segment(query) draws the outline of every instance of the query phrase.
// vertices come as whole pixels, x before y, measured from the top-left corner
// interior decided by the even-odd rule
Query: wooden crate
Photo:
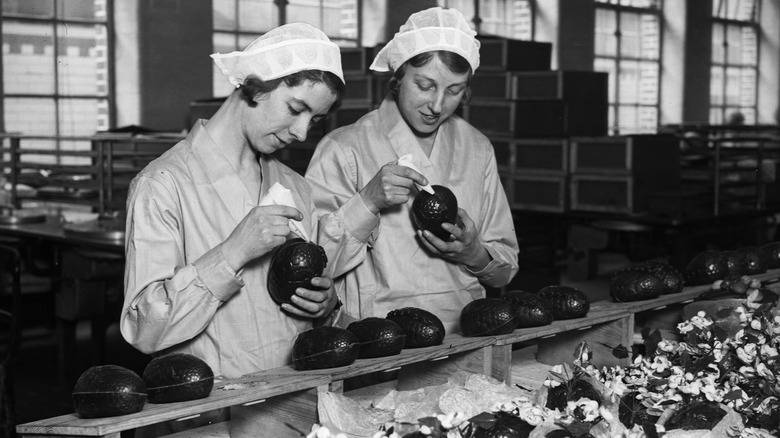
[[[563,212],[567,210],[567,176],[563,174],[552,174],[540,175],[512,175],[506,179],[505,185],[511,209],[518,210],[554,212]]]
[[[589,71],[556,71],[513,72],[510,76],[509,91],[508,98],[514,100],[561,100],[568,103],[608,104],[608,73]]]
[[[549,175],[554,174],[564,174],[568,172],[569,149],[568,151],[568,139],[517,139],[509,137],[492,137],[491,142],[494,148],[498,169],[506,174],[529,173]]]
[[[628,135],[622,136],[579,138],[571,138],[571,170],[575,173],[632,174],[654,172],[680,172],[680,154],[678,141],[672,135]]]
[[[674,172],[666,173],[640,174],[635,175],[593,174],[572,174],[570,182],[570,206],[571,210],[617,213],[642,213],[648,210],[648,195],[656,192],[678,189],[680,185],[679,174]]]
[[[562,174],[567,173],[569,168],[568,163],[569,155],[568,144],[568,140],[564,139],[540,139],[526,140],[514,140],[514,172],[552,174],[560,172]]]
[[[549,70],[551,67],[552,43],[518,40],[489,36],[477,36],[481,44],[480,51],[480,71],[497,70],[523,71]]]
[[[509,99],[511,96],[511,89],[512,73],[503,71],[482,71],[481,70],[473,76],[471,82],[472,98],[477,99]]]
[[[559,138],[573,136],[603,136],[607,134],[608,112],[608,105],[569,103],[560,100],[548,101],[502,101],[473,99],[465,109],[465,118],[475,127],[489,136],[507,136],[517,138]]]

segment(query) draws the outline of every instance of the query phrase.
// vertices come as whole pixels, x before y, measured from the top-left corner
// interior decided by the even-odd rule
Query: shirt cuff
[[[484,246],[490,256],[491,259],[487,265],[482,269],[478,271],[474,271],[464,265],[465,270],[480,279],[484,279],[489,278],[497,272],[502,264],[498,259],[492,250],[488,246]]]
[[[379,216],[372,213],[365,204],[360,194],[356,194],[345,203],[339,210],[338,216],[349,233],[361,242],[367,242],[372,232],[376,229],[379,224]]]
[[[221,244],[207,252],[194,262],[198,275],[208,289],[215,297],[221,301],[226,301],[239,290],[244,286],[244,282],[239,273],[233,270],[226,261],[221,250]]]

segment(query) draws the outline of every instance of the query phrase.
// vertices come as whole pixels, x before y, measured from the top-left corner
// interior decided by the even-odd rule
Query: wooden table
[[[116,265],[124,262],[124,239],[107,239],[91,237],[82,233],[69,232],[58,216],[48,214],[45,221],[36,223],[0,224],[0,236],[8,237],[21,240],[21,245],[35,245],[41,242],[51,244],[52,250],[50,262],[52,267],[51,272],[46,272],[51,279],[51,289],[55,304],[55,333],[57,340],[58,376],[63,381],[72,371],[73,356],[75,352],[77,322],[81,319],[88,319],[92,325],[91,333],[93,344],[97,346],[94,352],[94,361],[101,361],[105,355],[105,333],[109,322],[102,318],[95,318],[94,314],[103,312],[103,300],[95,300],[95,289],[100,289],[98,298],[105,298],[105,289],[92,287],[92,296],[86,296],[79,279],[75,278],[72,272],[62,272],[63,257],[68,257],[72,259],[74,255],[80,255]],[[79,308],[91,306],[96,310],[83,311]]]

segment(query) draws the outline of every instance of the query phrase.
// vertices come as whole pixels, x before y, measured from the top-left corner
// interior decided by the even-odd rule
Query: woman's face
[[[428,63],[420,67],[415,67],[409,64],[403,77],[400,82],[397,101],[400,112],[403,118],[416,134],[424,137],[433,134],[444,121],[453,114],[459,105],[468,85],[469,76],[468,72],[460,74],[451,72],[447,66],[435,55]]]
[[[289,143],[296,141],[300,142],[305,141],[309,128],[326,116],[329,110],[336,100],[336,96],[324,83],[306,81],[299,86],[289,87],[283,83],[270,93],[256,97],[257,107],[246,107],[243,123],[244,135],[251,146],[258,152],[265,154],[270,154],[285,147]]]

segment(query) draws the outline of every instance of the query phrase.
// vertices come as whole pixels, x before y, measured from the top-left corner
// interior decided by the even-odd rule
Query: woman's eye
[[[432,85],[428,84],[418,84],[418,88],[423,91],[430,91],[433,87]]]
[[[291,114],[296,116],[302,113],[302,110],[298,110],[288,105],[288,109],[290,113]]]
[[[453,95],[457,95],[461,93],[463,90],[463,88],[457,88],[453,89],[448,89],[449,94]]]

